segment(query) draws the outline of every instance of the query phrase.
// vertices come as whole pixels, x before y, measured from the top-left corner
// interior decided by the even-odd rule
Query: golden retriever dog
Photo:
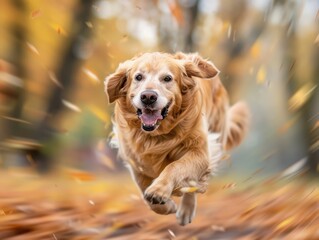
[[[142,54],[120,64],[115,72],[107,77],[105,81],[105,90],[109,103],[115,102],[113,123],[119,143],[119,154],[128,164],[132,175],[150,208],[158,214],[168,214],[175,213],[179,224],[184,225],[191,223],[195,213],[196,203],[196,193],[202,193],[206,190],[210,173],[215,170],[216,164],[221,158],[223,151],[233,148],[242,141],[248,127],[249,112],[245,104],[240,102],[230,107],[227,94],[218,76],[219,72],[213,63],[204,59],[197,54],[187,54],[181,53],[171,54],[154,52]],[[173,195],[182,197],[178,208],[172,197]]]

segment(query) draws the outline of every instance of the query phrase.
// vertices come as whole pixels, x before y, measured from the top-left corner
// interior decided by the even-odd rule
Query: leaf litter
[[[32,174],[21,176],[7,172],[1,174],[0,205],[0,239],[111,239],[115,240],[124,239],[235,239],[317,239],[319,235],[317,228],[319,221],[319,209],[318,205],[319,193],[317,185],[311,184],[303,179],[293,181],[288,183],[282,182],[265,183],[241,186],[232,191],[226,191],[220,186],[225,186],[225,180],[219,180],[211,181],[209,189],[206,194],[199,194],[197,214],[193,222],[185,227],[179,226],[174,215],[163,216],[153,213],[147,206],[140,197],[131,198],[140,194],[128,175],[120,173],[101,178],[93,174],[73,169],[69,169],[57,176],[45,178],[37,177]],[[94,175],[81,182],[68,176],[82,177],[86,175]]]

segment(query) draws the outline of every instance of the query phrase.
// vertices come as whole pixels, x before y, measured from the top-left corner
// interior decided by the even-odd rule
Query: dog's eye
[[[165,76],[163,80],[166,82],[170,82],[172,79],[173,78],[169,75]]]
[[[144,78],[143,77],[141,74],[137,74],[135,77],[135,80],[140,81]]]

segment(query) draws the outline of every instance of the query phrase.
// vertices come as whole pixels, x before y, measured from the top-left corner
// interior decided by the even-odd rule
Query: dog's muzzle
[[[152,131],[156,129],[160,124],[163,119],[167,116],[170,103],[169,103],[162,109],[154,109],[150,107],[146,106],[145,108],[141,109],[137,109],[137,114],[142,123],[142,129],[146,131]]]

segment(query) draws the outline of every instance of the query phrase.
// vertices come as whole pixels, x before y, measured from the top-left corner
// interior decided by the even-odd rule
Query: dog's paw
[[[170,198],[172,191],[172,187],[168,184],[159,182],[155,182],[147,188],[144,193],[144,198],[151,204],[165,204]]]
[[[179,224],[183,226],[188,224],[191,223],[193,218],[194,218],[195,214],[195,208],[191,206],[189,207],[188,207],[181,205],[177,211],[176,216],[177,219]]]
[[[151,204],[149,203],[150,208],[156,213],[158,214],[165,215],[176,213],[177,209],[177,207],[175,203],[172,199],[168,199],[168,201],[164,204]]]

